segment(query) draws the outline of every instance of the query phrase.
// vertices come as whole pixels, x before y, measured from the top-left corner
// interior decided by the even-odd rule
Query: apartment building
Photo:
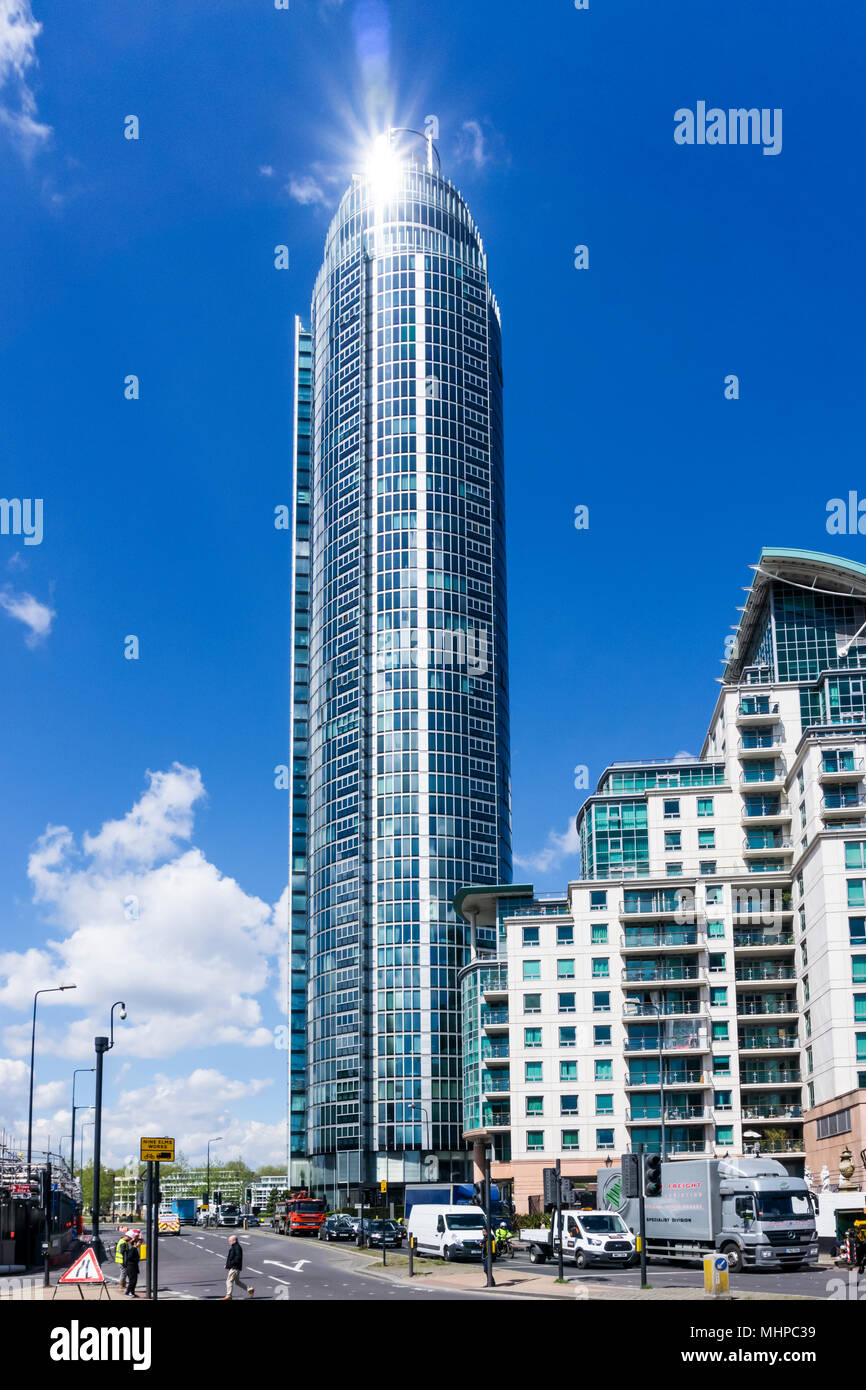
[[[866,760],[866,566],[811,552],[769,549],[760,555],[700,755],[610,764],[578,814],[582,875],[559,897],[534,896],[531,885],[464,888],[454,904],[470,926],[472,961],[462,970],[464,1130],[479,1160],[484,1147],[493,1151],[495,1175],[512,1181],[519,1209],[541,1190],[541,1169],[560,1157],[565,1173],[592,1178],[600,1165],[640,1146],[675,1157],[770,1152],[795,1173],[827,1167],[836,1183],[842,1149],[850,1147],[861,1181],[866,1087]]]

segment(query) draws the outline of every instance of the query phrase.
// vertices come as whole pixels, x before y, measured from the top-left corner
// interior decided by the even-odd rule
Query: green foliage
[[[550,1225],[550,1217],[542,1213],[535,1214],[516,1215],[514,1219],[514,1223],[518,1229],[549,1229]]]

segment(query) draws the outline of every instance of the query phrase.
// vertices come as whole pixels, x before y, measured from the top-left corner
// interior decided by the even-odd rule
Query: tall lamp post
[[[75,1139],[76,1117],[76,1109],[82,1109],[89,1108],[82,1106],[76,1107],[75,1100],[75,1094],[76,1078],[78,1074],[87,1073],[94,1073],[95,1067],[87,1068],[75,1069],[73,1073],[72,1104],[71,1166],[72,1170],[73,1183],[74,1185],[75,1161]]]
[[[117,1001],[111,1006],[110,1017],[110,1038],[95,1037],[96,1066],[95,1099],[94,1166],[92,1228],[92,1243],[96,1248],[96,1259],[104,1258],[99,1233],[100,1178],[101,1152],[101,1129],[103,1062],[105,1053],[114,1046],[113,1027],[113,1015],[116,1008],[120,1008],[120,1019],[126,1019],[126,1007],[124,1001]]]
[[[404,1108],[413,1110],[417,1110],[421,1112],[427,1125],[428,1149],[431,1147],[432,1131],[430,1122],[428,1109],[419,1102],[407,1101],[403,1101]],[[422,1148],[423,1146],[423,1137],[422,1139]]]
[[[64,984],[64,985],[37,990],[34,995],[33,1002],[33,1013],[31,1043],[28,1130],[27,1153],[27,1172],[29,1181],[31,1174],[33,1103],[35,1052],[35,1034],[37,1001],[40,994],[52,992],[62,992],[77,988],[76,984]]]
[[[86,1120],[82,1122],[81,1129],[80,1161],[79,1172],[79,1184],[81,1189],[82,1199],[82,1216],[84,1207],[83,1176],[85,1150],[84,1129],[90,1125],[94,1124],[95,1120]],[[92,1109],[95,1107],[86,1107]]]
[[[212,1143],[221,1141],[222,1136],[218,1136],[209,1140],[207,1146],[207,1198],[208,1210],[207,1219],[209,1225],[210,1219],[211,1198],[210,1181],[210,1147]]]

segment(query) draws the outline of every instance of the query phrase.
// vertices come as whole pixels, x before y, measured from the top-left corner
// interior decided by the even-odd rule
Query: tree
[[[114,1184],[114,1176],[124,1170],[116,1170],[107,1168],[100,1164],[100,1218],[107,1216],[113,1202]],[[81,1173],[82,1208],[85,1220],[92,1219],[93,1187],[94,1169],[92,1161]]]

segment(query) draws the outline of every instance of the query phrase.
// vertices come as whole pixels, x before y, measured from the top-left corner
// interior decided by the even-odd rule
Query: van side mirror
[[[437,1220],[437,1233],[444,1233],[445,1229],[445,1225],[444,1218],[440,1215]]]

